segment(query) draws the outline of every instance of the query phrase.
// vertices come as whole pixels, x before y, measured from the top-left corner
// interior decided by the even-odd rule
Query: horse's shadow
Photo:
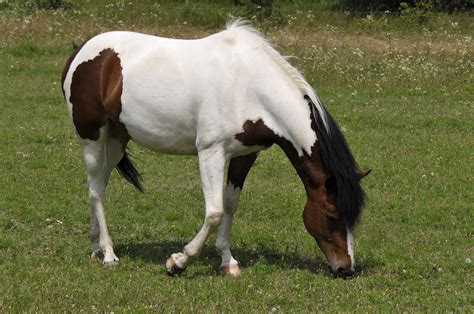
[[[311,272],[331,276],[327,262],[320,255],[313,258],[302,257],[297,252],[277,252],[262,245],[258,245],[255,249],[248,249],[236,247],[232,249],[232,253],[243,268],[251,267],[262,261],[267,264],[276,266],[283,269],[305,269]],[[141,260],[148,263],[159,264],[164,264],[172,252],[180,252],[186,243],[175,241],[161,241],[163,242],[143,243],[132,243],[116,244],[115,249],[118,256],[126,256],[131,259],[137,260]],[[356,271],[358,276],[370,273],[373,270],[381,267],[382,263],[370,257],[366,257],[365,259],[359,260],[356,266]],[[220,265],[220,257],[217,253],[215,248],[209,245],[205,245],[199,258],[214,265]]]

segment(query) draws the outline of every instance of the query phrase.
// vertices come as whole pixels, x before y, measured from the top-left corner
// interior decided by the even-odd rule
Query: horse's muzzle
[[[349,277],[352,277],[355,273],[355,271],[351,270],[346,270],[345,268],[341,267],[336,270],[338,271],[333,272],[333,275],[338,278],[342,278],[345,279]]]

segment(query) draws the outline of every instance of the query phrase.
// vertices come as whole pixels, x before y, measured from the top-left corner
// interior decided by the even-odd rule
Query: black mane
[[[352,229],[360,216],[364,204],[365,194],[360,184],[357,164],[350,150],[345,138],[336,122],[321,102],[321,106],[325,112],[326,116],[326,120],[328,128],[326,130],[323,120],[314,104],[308,96],[304,98],[309,101],[311,105],[312,113],[315,123],[315,130],[319,144],[322,165],[330,176],[334,176],[337,183],[337,207],[341,214],[341,218],[345,221],[348,227]]]

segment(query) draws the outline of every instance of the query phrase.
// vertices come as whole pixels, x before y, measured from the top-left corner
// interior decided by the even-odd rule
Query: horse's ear
[[[367,170],[369,171],[358,171],[359,180],[360,180],[365,177],[369,174],[370,174],[372,170]]]

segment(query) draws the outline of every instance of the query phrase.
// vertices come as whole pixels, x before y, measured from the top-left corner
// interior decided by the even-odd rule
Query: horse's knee
[[[91,203],[94,203],[98,201],[101,201],[101,196],[98,190],[97,192],[96,189],[89,188],[89,199]]]
[[[222,221],[223,213],[222,211],[213,211],[213,212],[206,214],[206,219],[205,217],[206,224],[208,224],[210,228],[214,229],[215,228],[220,225],[221,221]]]
[[[84,155],[84,159],[86,168],[89,173],[95,173],[100,167],[98,158],[99,157],[94,154],[89,153],[85,153]]]

